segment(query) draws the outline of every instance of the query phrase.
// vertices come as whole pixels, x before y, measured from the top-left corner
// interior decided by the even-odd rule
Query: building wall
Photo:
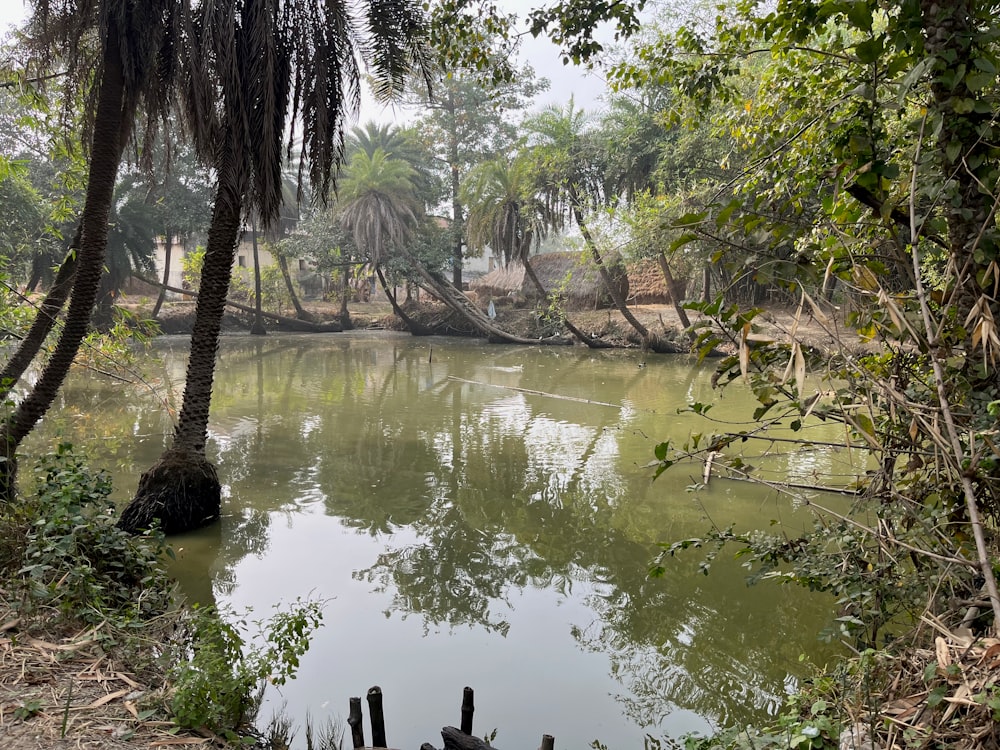
[[[176,238],[172,246],[168,286],[183,288],[183,267],[182,260],[188,251],[194,251],[199,245],[203,246],[204,238],[189,240],[186,248]],[[253,243],[246,232],[237,247],[233,265],[234,274],[240,274],[247,282],[252,282],[254,267]],[[166,257],[166,244],[164,238],[159,237],[155,245],[156,281],[162,280]],[[300,274],[313,274],[312,265],[302,260],[290,259],[289,264],[289,272],[293,279],[297,279]],[[258,239],[258,257],[262,269],[276,263],[276,258],[265,249],[265,244]],[[181,300],[184,295],[167,291],[167,300]]]

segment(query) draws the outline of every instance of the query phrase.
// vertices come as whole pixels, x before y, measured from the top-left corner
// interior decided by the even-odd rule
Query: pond
[[[680,408],[689,402],[713,400],[710,368],[685,357],[573,348],[492,346],[469,341],[352,331],[344,334],[224,338],[221,346],[208,452],[218,464],[224,492],[222,523],[172,541],[178,558],[174,571],[189,598],[263,616],[302,597],[325,600],[325,617],[295,681],[269,694],[265,716],[285,702],[294,720],[346,718],[349,699],[378,684],[384,693],[388,745],[414,749],[424,742],[440,745],[440,727],[459,724],[463,686],[476,688],[475,734],[497,731],[496,746],[536,748],[543,733],[555,735],[557,748],[586,748],[596,740],[612,749],[641,747],[645,736],[668,737],[766,718],[808,671],[800,655],[820,663],[836,652],[817,638],[834,617],[830,599],[789,586],[746,586],[746,570],[724,553],[703,576],[698,550],[672,558],[662,579],[646,576],[659,544],[702,534],[709,526],[798,531],[811,521],[785,497],[752,484],[716,479],[698,493],[687,489],[702,479],[700,464],[677,466],[652,482],[653,448],[659,442],[721,427]],[[59,438],[81,445],[115,476],[116,498],[127,500],[141,474],[167,445],[183,386],[187,339],[164,337],[141,363],[145,383],[130,385],[76,373],[30,450]],[[803,454],[773,447],[775,454],[758,463],[774,476],[809,483],[819,474],[850,473],[848,457],[822,446]],[[753,409],[749,395],[734,387],[709,414],[717,419],[747,420]],[[836,440],[839,434],[818,429],[810,438]]]

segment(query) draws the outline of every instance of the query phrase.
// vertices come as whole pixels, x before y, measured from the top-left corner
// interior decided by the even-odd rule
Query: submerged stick
[[[615,404],[577,397],[567,396],[530,389],[483,382],[464,379],[453,376],[448,376],[449,380],[475,385],[494,387],[532,395],[536,395],[563,400],[609,407],[619,409],[623,408],[621,404]]]

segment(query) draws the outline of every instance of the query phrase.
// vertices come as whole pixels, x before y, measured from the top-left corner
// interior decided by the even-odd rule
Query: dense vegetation
[[[687,299],[692,347],[703,356],[725,343],[734,354],[719,361],[718,384],[747,381],[759,400],[752,427],[657,447],[660,470],[705,455],[736,472],[752,473],[736,449],[780,424],[802,431],[814,419],[840,422],[850,443],[870,452],[873,462],[852,515],[834,515],[818,505],[815,532],[799,539],[716,533],[668,545],[665,555],[709,543],[714,552],[734,544],[754,562],[754,577],[792,581],[837,595],[844,636],[861,649],[899,648],[905,628],[932,617],[943,629],[967,628],[973,637],[999,634],[1000,600],[996,584],[1000,393],[996,375],[1000,344],[997,108],[1000,37],[996,4],[983,2],[828,0],[730,3],[716,10],[603,2],[557,4],[530,14],[531,32],[551,34],[569,62],[602,64],[613,87],[604,113],[585,113],[572,102],[535,111],[529,106],[547,82],[508,62],[515,22],[491,5],[449,1],[426,10],[407,2],[367,3],[362,44],[338,9],[305,2],[64,2],[38,2],[29,28],[5,46],[0,171],[5,328],[24,338],[0,376],[9,405],[2,427],[1,501],[9,518],[31,519],[33,507],[16,483],[17,449],[51,405],[93,323],[111,330],[115,297],[130,273],[149,273],[153,236],[206,245],[197,279],[200,294],[185,398],[172,446],[147,474],[120,525],[134,532],[158,522],[168,532],[211,522],[219,512],[219,480],[203,453],[219,324],[231,283],[235,243],[245,226],[269,245],[281,269],[266,288],[301,311],[286,260],[302,258],[321,276],[336,276],[344,311],[359,269],[378,278],[401,318],[421,333],[391,289],[424,285],[493,339],[516,340],[462,295],[462,257],[488,249],[502,265],[522,265],[544,300],[545,315],[586,345],[598,345],[572,324],[557,289],[545,289],[532,270],[533,252],[552,237],[587,254],[618,310],[647,348],[663,351],[665,344],[633,315],[612,278],[612,255],[656,261],[675,300]],[[755,337],[757,316],[770,304],[789,305],[836,333],[848,329],[877,344],[867,354],[816,352],[791,330],[780,342]],[[377,93],[421,103],[422,114],[407,128],[371,124],[345,132],[358,93],[361,57],[375,73]],[[823,705],[824,726],[800,736],[814,748],[836,739],[844,718]],[[617,30],[617,47],[604,51],[592,32],[608,20]],[[19,297],[43,285],[48,289],[37,314],[26,314]],[[888,732],[873,706],[859,698],[869,734]],[[33,361],[41,370],[29,389],[13,389]],[[985,690],[966,699],[985,710],[996,697]],[[299,129],[285,149],[285,123],[293,116]],[[253,294],[261,311],[265,283],[258,278]]]

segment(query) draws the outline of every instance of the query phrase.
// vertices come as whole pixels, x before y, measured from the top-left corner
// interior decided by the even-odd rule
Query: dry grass
[[[872,696],[870,704],[857,711],[852,731],[846,729],[840,744],[845,748],[882,748],[886,750],[929,747],[952,748],[963,750],[994,750],[1000,746],[1000,724],[994,717],[1000,713],[988,704],[1000,697],[1000,638],[975,638],[970,630],[963,628],[948,629],[936,618],[925,616],[924,620],[938,633],[933,640],[934,648],[913,648],[892,657],[882,657],[882,668],[891,679],[889,687],[884,693]]]
[[[10,607],[0,604],[0,746],[6,750],[29,750],[83,748],[103,750],[168,747],[219,747],[218,738],[180,730],[169,720],[165,709],[169,686],[151,656],[174,630],[179,611],[146,623],[138,633],[109,633],[104,625],[66,633],[57,623],[64,621],[54,612],[50,618],[42,615],[26,623],[15,617]],[[114,643],[132,640],[130,649],[118,648]]]

